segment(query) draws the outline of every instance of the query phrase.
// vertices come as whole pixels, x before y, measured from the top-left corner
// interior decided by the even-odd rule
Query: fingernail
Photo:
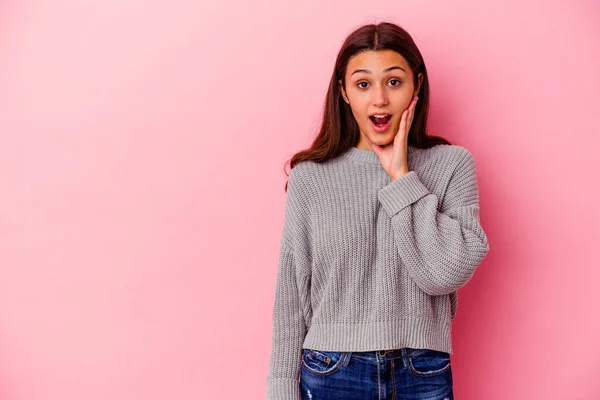
[[[415,102],[417,102],[419,98],[417,95]]]

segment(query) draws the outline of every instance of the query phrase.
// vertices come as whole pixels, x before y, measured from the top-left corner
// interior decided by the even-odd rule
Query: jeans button
[[[386,353],[386,351],[385,350],[382,350],[378,351],[378,352],[380,356],[384,356]]]

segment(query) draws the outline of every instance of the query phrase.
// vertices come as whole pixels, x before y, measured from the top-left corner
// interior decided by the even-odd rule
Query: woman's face
[[[345,101],[350,105],[353,115],[359,126],[361,137],[357,148],[372,150],[364,136],[368,137],[374,143],[383,146],[392,143],[400,125],[401,115],[418,92],[423,79],[423,74],[419,73],[418,78],[418,88],[413,87],[413,74],[405,59],[398,53],[392,50],[381,50],[377,51],[364,51],[352,57],[348,64],[345,77],[346,87],[343,87],[339,80],[340,90]],[[387,117],[382,119],[375,119],[374,116]]]

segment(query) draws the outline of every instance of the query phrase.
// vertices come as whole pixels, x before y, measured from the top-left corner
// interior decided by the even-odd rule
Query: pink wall
[[[139,1],[0,1],[0,200],[0,396],[3,400],[208,399],[263,399],[271,341],[271,318],[279,238],[284,211],[284,161],[312,140],[336,52],[346,34],[362,23],[388,20],[401,24],[413,35],[428,64],[433,93],[431,119],[432,130],[471,150],[478,164],[483,222],[492,250],[470,283],[460,291],[459,314],[453,326],[455,393],[460,400],[552,399],[587,400],[600,397],[600,329],[598,283],[600,278],[599,139],[600,70],[599,7],[595,1],[396,1],[277,2]]]

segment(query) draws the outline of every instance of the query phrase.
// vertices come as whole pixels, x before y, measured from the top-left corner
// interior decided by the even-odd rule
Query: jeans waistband
[[[408,353],[407,349],[402,348],[402,349],[381,350],[375,351],[370,351],[358,352],[354,351],[349,353],[353,356],[358,356],[364,358],[375,360],[380,360],[400,358],[405,358]]]

